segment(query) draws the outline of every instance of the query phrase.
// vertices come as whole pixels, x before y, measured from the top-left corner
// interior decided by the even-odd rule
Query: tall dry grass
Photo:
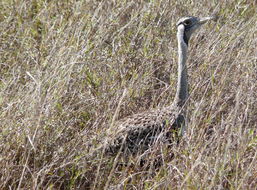
[[[110,1],[78,0],[62,1],[26,0],[1,0],[0,5],[0,160],[0,189],[256,189],[256,135],[257,117],[256,98],[257,86],[256,73],[257,55],[256,46],[257,25],[256,2],[239,0],[223,1],[176,1],[122,1],[114,0]],[[176,82],[177,59],[176,22],[183,15],[205,16],[216,12],[220,17],[219,22],[206,24],[190,41],[188,66],[190,83],[190,97],[187,103],[188,130],[187,135],[178,145],[168,149],[164,147],[157,151],[164,163],[157,168],[152,165],[155,153],[149,159],[150,166],[139,166],[137,157],[128,158],[128,163],[117,165],[118,159],[97,157],[86,160],[90,143],[96,146],[105,133],[113,119],[118,119],[147,109],[170,104],[174,97]],[[122,97],[117,118],[112,118]],[[123,91],[127,92],[122,99]]]

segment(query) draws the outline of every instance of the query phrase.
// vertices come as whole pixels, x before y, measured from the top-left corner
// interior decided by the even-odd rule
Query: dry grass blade
[[[257,25],[256,2],[252,1],[229,0],[225,2],[218,2],[205,0],[199,1],[117,1],[74,0],[64,1],[22,0],[18,1],[2,0],[0,4],[0,165],[0,189],[93,189],[143,189],[257,189],[256,180],[257,102],[257,56]],[[187,102],[188,135],[175,146],[154,146],[144,158],[145,164],[140,164],[142,155],[112,158],[98,155],[87,160],[88,151],[99,146],[110,124],[121,118],[149,109],[169,105],[175,96],[177,72],[177,59],[176,22],[180,17],[185,15],[204,16],[216,14],[219,16],[218,22],[204,27],[193,37],[189,44],[188,67],[190,96]],[[158,166],[156,160],[162,162]]]

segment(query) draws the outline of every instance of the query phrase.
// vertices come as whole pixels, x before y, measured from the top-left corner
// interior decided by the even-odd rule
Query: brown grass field
[[[148,190],[152,189],[225,190],[257,189],[257,169],[256,165],[257,147],[257,47],[257,4],[255,0],[228,0],[224,1],[208,0],[183,0],[179,1],[163,0],[65,0],[61,1],[47,0],[0,0],[0,189],[111,189]],[[175,147],[156,147],[147,159],[147,164],[139,165],[140,155],[125,158],[119,157],[114,158],[98,155],[89,159],[88,155],[92,146],[97,147],[112,122],[138,112],[171,104],[175,95],[177,75],[177,54],[176,23],[179,18],[186,15],[207,16],[216,13],[219,17],[218,23],[210,22],[202,27],[189,41],[189,50],[188,69],[190,89],[190,97],[187,103],[187,115],[188,129],[187,134]],[[155,157],[161,158],[162,164],[155,167]]]

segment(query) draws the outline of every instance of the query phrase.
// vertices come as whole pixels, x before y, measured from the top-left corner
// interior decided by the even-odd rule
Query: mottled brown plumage
[[[133,115],[126,118],[117,122],[112,128],[110,133],[106,141],[105,153],[114,154],[120,151],[128,153],[134,154],[140,151],[144,151],[148,149],[153,143],[158,142],[166,142],[170,140],[171,132],[181,127],[184,123],[184,117],[180,112],[179,107],[173,106],[168,107],[155,109]]]

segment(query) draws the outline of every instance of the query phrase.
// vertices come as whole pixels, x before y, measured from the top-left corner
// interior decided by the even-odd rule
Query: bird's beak
[[[205,23],[210,20],[212,20],[217,21],[218,17],[216,16],[208,16],[210,17],[206,17],[200,18],[199,23],[201,25]]]

